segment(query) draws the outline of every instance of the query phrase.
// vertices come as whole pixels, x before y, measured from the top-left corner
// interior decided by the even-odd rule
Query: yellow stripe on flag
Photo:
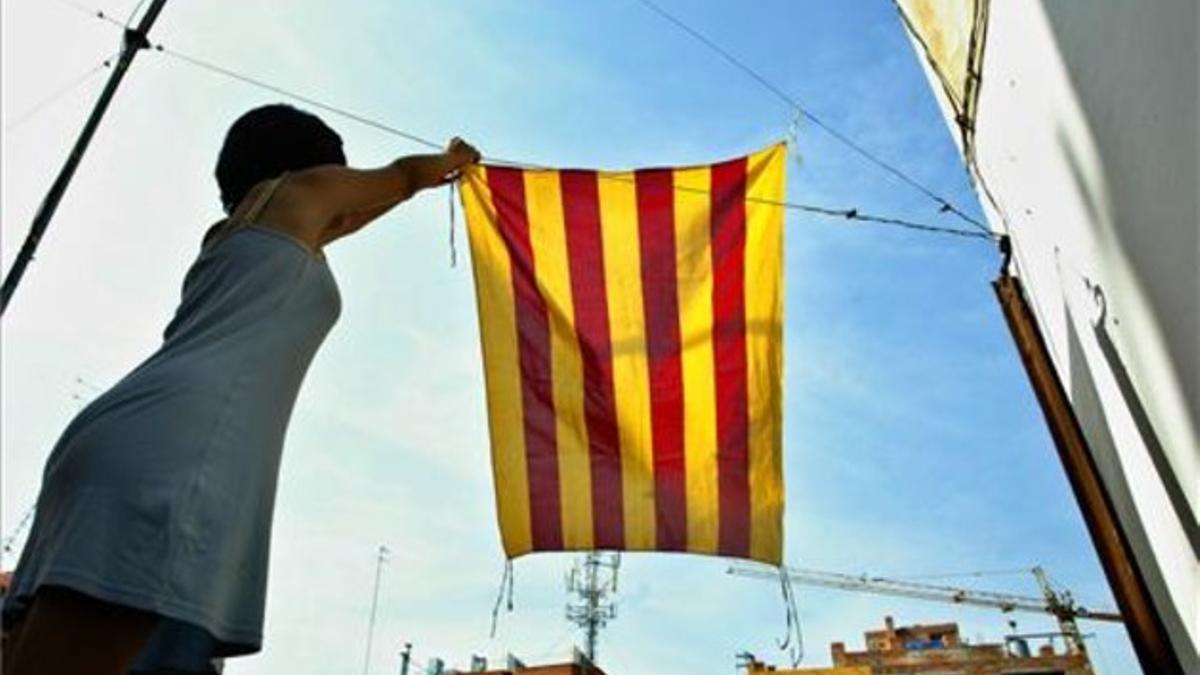
[[[783,272],[783,208],[766,202],[780,200],[783,194],[786,162],[786,145],[779,144],[749,156],[747,168],[747,180],[745,272],[746,343],[748,365],[749,481],[751,504],[750,557],[779,565],[782,557],[782,512],[784,499],[782,462]]]
[[[559,484],[561,500],[563,543],[566,550],[592,548],[593,530],[590,459],[584,408],[584,380],[582,363],[574,322],[574,309],[559,176],[557,171],[531,171],[524,172],[526,203],[538,290],[545,301],[549,318]]]
[[[522,393],[510,259],[504,242],[497,230],[498,221],[483,166],[472,166],[465,170],[462,191],[466,217],[473,226],[468,228],[475,280],[487,393],[488,413],[497,509],[505,553],[511,558],[532,551],[532,544],[523,420]]]
[[[606,289],[612,350],[612,371],[620,447],[626,548],[654,550],[656,540],[654,467],[647,354],[635,181],[633,173],[601,173],[598,183],[601,217]]]
[[[679,311],[684,402],[684,443],[686,478],[688,551],[701,553],[716,553],[718,545],[719,505],[715,385],[714,379],[713,320],[710,201],[711,171],[708,166],[676,169],[673,173],[677,292]]]

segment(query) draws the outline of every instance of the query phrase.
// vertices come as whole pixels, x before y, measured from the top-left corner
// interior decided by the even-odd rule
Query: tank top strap
[[[246,212],[236,219],[231,217],[221,226],[220,231],[213,236],[204,246],[202,250],[206,251],[242,227],[253,224],[269,204],[276,192],[289,175],[285,172],[277,178],[271,179],[259,194]]]
[[[265,188],[260,193],[254,202],[244,215],[234,224],[234,227],[254,223],[261,213],[270,202],[278,189],[289,175],[286,172],[277,178],[271,180]]]

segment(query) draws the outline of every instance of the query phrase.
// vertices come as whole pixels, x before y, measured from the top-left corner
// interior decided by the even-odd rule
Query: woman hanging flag
[[[211,658],[251,653],[261,648],[270,531],[281,451],[292,408],[308,365],[340,313],[340,296],[322,248],[356,231],[423,189],[443,184],[480,158],[475,148],[456,138],[443,153],[405,157],[377,170],[347,168],[340,137],[315,116],[282,104],[246,112],[229,130],[215,171],[227,217],[208,229],[198,256],[184,279],[182,299],[159,350],[80,413],[67,427],[47,462],[34,525],[4,601],[4,674],[84,673],[123,675],[132,669],[206,672]]]

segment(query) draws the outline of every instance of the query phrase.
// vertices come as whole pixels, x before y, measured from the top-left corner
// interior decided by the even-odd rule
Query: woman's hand
[[[461,163],[457,166],[463,167],[469,165],[476,165],[482,157],[472,144],[468,143],[461,138],[455,137],[450,139],[450,143],[446,145],[446,155],[450,155],[455,160]]]
[[[481,153],[473,146],[459,137],[452,138],[443,154],[453,167],[445,174],[441,178],[437,185],[445,185],[457,181],[461,175],[462,168],[470,164],[475,164],[481,161]]]
[[[454,169],[455,172],[459,170],[464,166],[477,163],[481,161],[481,153],[473,146],[459,137],[454,137],[450,141],[445,152],[455,164]]]

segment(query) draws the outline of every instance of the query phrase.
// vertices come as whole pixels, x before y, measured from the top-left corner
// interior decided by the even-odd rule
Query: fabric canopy
[[[973,138],[978,107],[983,53],[985,47],[990,0],[896,0],[901,16],[910,34],[921,50],[953,113],[953,119],[962,138],[964,153],[970,158],[973,154]]]

